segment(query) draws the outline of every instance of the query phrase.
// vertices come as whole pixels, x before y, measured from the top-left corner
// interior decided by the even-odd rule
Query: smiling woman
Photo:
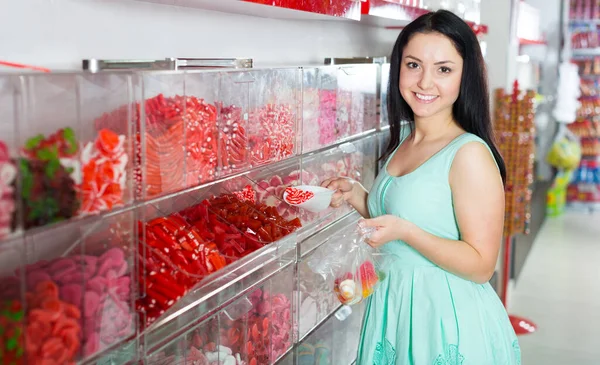
[[[366,218],[364,225],[377,228],[367,243],[386,253],[391,259],[383,267],[387,277],[369,299],[363,324],[357,364],[363,365],[520,365],[520,348],[506,312],[494,290],[488,282],[494,270],[501,240],[504,214],[504,162],[493,143],[485,67],[477,39],[470,27],[454,14],[446,11],[436,11],[422,16],[407,26],[398,37],[392,54],[387,102],[390,125],[390,143],[383,157],[386,162],[369,193],[359,183],[343,178],[328,180],[322,184],[333,190],[332,207],[346,200]]]

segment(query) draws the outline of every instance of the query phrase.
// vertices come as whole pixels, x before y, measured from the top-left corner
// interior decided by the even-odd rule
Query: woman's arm
[[[340,177],[342,178],[336,178],[325,180],[322,184],[323,187],[336,191],[332,197],[331,206],[335,208],[339,207],[345,201],[355,208],[363,218],[370,218],[367,205],[368,191],[358,182],[349,178]]]
[[[364,218],[371,218],[368,210],[367,202],[368,196],[368,192],[362,185],[362,184],[352,179],[352,191],[349,197],[346,201]]]
[[[482,284],[488,282],[494,272],[503,232],[504,212],[504,189],[500,175],[492,155],[483,144],[477,142],[464,145],[456,154],[449,176],[455,213],[460,231],[460,241],[441,238],[427,232],[412,223],[397,217],[388,215],[365,221],[367,225],[377,227],[378,231],[371,235],[369,243],[374,246],[379,246],[393,240],[400,239],[414,248],[431,261],[447,271],[471,281]]]
[[[505,200],[503,183],[493,157],[485,146],[477,141],[461,147],[456,155],[452,165],[449,177],[455,212],[460,232],[460,240],[450,240],[437,237],[415,227],[407,232],[406,242],[441,267],[460,276],[478,283],[485,283],[491,278],[496,264],[503,232]]]

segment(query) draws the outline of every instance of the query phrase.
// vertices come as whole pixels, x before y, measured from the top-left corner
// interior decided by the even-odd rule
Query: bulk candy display
[[[136,363],[141,360],[153,364],[270,365],[293,358],[292,349],[298,338],[300,324],[296,298],[312,298],[306,292],[317,286],[324,296],[312,328],[339,305],[333,288],[335,279],[297,286],[299,243],[317,235],[322,239],[339,231],[338,221],[347,217],[352,207],[315,213],[286,203],[284,193],[299,203],[317,201],[320,193],[302,189],[305,184],[317,187],[328,178],[346,175],[370,187],[375,176],[377,143],[375,103],[377,64],[257,70],[206,70],[81,73],[2,77],[2,110],[8,116],[1,122],[0,173],[0,362],[18,365],[39,364]],[[350,272],[360,298],[368,297],[382,276],[375,261],[364,260],[339,275],[337,287],[346,290]],[[301,85],[308,72],[320,75],[310,89]],[[312,92],[312,111],[304,109]],[[314,123],[304,120],[312,112]]]

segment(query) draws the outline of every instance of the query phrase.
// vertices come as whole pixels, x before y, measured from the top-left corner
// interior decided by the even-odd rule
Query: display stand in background
[[[505,186],[505,197],[506,201],[504,233],[503,262],[501,298],[504,305],[507,306],[512,257],[513,238],[517,234],[528,234],[531,216],[530,205],[532,191],[534,152],[535,148],[534,107],[535,92],[531,91],[521,92],[518,87],[518,81],[514,82],[513,94],[506,94],[504,89],[497,89],[495,93],[495,111],[494,130],[500,151],[505,161],[507,172],[507,180]],[[527,319],[511,315],[510,320],[517,334],[521,335],[531,333],[536,330],[536,325]]]
[[[577,112],[577,119],[569,125],[569,129],[581,139],[582,158],[579,166],[576,170],[567,191],[568,206],[573,209],[591,212],[600,211],[600,5],[597,1],[585,2],[581,0],[570,0],[568,34],[564,37],[571,42],[566,45],[568,57],[578,68],[580,79],[581,96],[579,100],[581,104]]]

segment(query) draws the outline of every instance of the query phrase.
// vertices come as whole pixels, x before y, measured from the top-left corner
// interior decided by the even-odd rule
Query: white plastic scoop
[[[287,204],[298,207],[311,212],[316,213],[326,210],[329,206],[331,202],[331,199],[335,191],[322,187],[318,186],[304,185],[298,186],[292,186],[295,188],[304,191],[312,192],[314,195],[313,197],[302,203],[298,204],[290,203],[287,199],[288,193],[284,191],[283,199]]]

